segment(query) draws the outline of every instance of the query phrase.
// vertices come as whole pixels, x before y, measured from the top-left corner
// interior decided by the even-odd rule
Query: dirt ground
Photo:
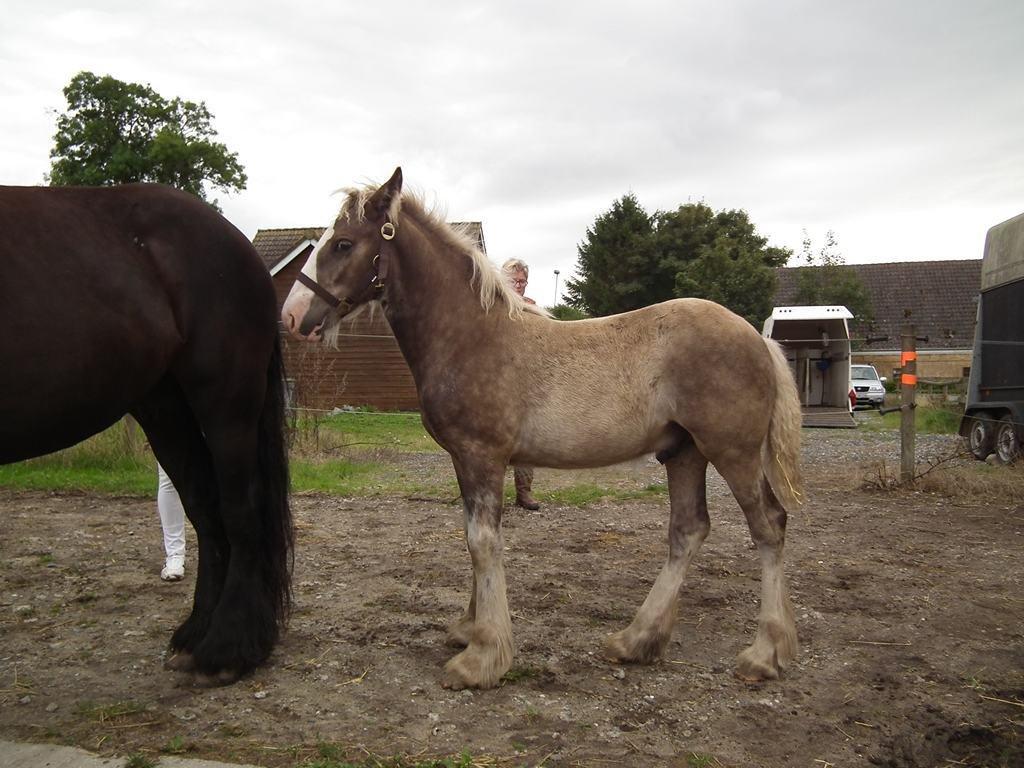
[[[787,566],[802,648],[798,659],[782,680],[751,686],[732,676],[734,657],[754,636],[760,571],[741,514],[717,475],[708,480],[713,527],[680,597],[679,621],[665,660],[650,666],[616,666],[601,657],[602,637],[627,625],[661,566],[666,550],[667,500],[599,502],[580,509],[546,504],[540,512],[506,512],[506,568],[517,652],[511,672],[496,690],[451,692],[439,686],[446,627],[468,602],[469,564],[461,533],[461,508],[448,499],[296,495],[293,502],[298,526],[294,616],[269,665],[226,689],[194,689],[162,666],[168,636],[190,606],[193,568],[181,584],[160,583],[160,528],[152,499],[0,491],[0,738],[74,744],[107,754],[174,752],[272,766],[294,766],[331,748],[351,760],[402,755],[423,759],[468,752],[481,765],[877,766],[1024,766],[1024,509],[1017,503],[964,502],[918,492],[862,490],[868,465],[880,457],[895,461],[897,435],[805,430],[809,502],[789,520]],[[663,477],[656,463],[646,460],[586,476],[604,483],[642,487]],[[396,457],[427,477],[451,471],[444,456]],[[536,490],[580,480],[577,475],[538,470]],[[922,450],[948,450],[952,437],[923,443]]]

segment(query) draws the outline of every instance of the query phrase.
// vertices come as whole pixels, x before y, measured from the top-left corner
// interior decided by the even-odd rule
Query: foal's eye
[[[340,239],[335,243],[334,250],[337,252],[343,252],[347,251],[352,248],[353,244],[350,240],[344,239]]]

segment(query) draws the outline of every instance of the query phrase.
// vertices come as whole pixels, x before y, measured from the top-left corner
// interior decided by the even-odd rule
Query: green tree
[[[577,276],[566,281],[565,302],[593,316],[600,316],[632,310],[667,298],[654,269],[653,228],[652,219],[640,205],[634,195],[630,193],[615,201],[610,210],[599,216],[587,231],[585,241],[578,246]]]
[[[247,177],[235,154],[217,140],[211,115],[205,105],[175,98],[168,101],[147,85],[123,82],[109,76],[100,77],[90,72],[79,72],[64,90],[68,107],[66,112],[58,117],[49,183],[56,185],[109,185],[143,181],[165,183],[207,199],[206,185],[228,192],[245,188]]]
[[[560,320],[576,320],[585,319],[589,316],[580,309],[564,304],[559,304],[549,308],[549,311],[554,318]]]
[[[723,210],[717,213],[704,203],[682,205],[674,211],[658,214],[655,242],[660,270],[674,275],[674,296],[705,298],[724,305],[744,318],[758,329],[771,311],[773,297],[777,283],[775,267],[784,265],[792,253],[788,249],[768,246],[767,239],[758,234],[747,213],[742,210]]]
[[[777,278],[774,270],[766,265],[760,253],[742,248],[725,236],[703,249],[701,255],[697,258],[684,264],[677,274],[675,286],[678,296],[709,299],[725,306],[745,319],[759,331],[765,318],[771,314],[773,297],[777,286]]]
[[[801,305],[843,305],[854,315],[854,327],[861,331],[867,330],[873,321],[873,310],[870,296],[855,270],[847,265],[839,247],[837,236],[832,230],[826,232],[822,247],[815,252],[810,236],[804,231],[801,254],[801,259],[806,266],[797,272],[795,302]]]

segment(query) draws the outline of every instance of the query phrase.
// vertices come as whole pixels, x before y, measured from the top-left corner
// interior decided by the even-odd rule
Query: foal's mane
[[[460,253],[470,260],[472,267],[472,281],[476,282],[481,306],[487,312],[498,302],[504,302],[510,318],[519,319],[524,312],[546,316],[550,315],[546,310],[528,303],[512,289],[499,270],[481,251],[475,239],[465,226],[457,227],[446,223],[444,210],[438,207],[428,208],[420,194],[405,191],[392,202],[389,214],[392,222],[401,230],[401,216],[406,216],[417,223],[443,245]],[[374,184],[365,187],[344,189],[345,199],[339,212],[339,217],[351,221],[359,221],[363,219],[366,201],[379,189]]]

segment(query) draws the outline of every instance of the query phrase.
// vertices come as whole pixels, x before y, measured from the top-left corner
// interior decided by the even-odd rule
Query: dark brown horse
[[[523,304],[470,242],[401,191],[401,174],[398,170],[384,187],[350,191],[334,224],[327,229],[283,307],[282,320],[295,336],[315,341],[330,334],[340,316],[368,301],[379,301],[415,378],[426,428],[451,455],[464,500],[466,538],[473,565],[473,588],[466,613],[451,627],[450,639],[465,649],[447,663],[443,683],[448,687],[495,686],[512,661],[512,637],[502,560],[502,485],[506,465],[562,467],[602,466],[653,452],[666,465],[671,506],[668,560],[630,626],[608,638],[607,653],[621,661],[649,661],[661,655],[673,630],[678,594],[689,563],[709,531],[704,478],[709,461],[726,480],[744,512],[763,565],[761,610],[753,643],[739,654],[738,674],[751,679],[773,678],[797,651],[796,631],[782,566],[786,508],[798,498],[800,406],[792,376],[778,345],[762,338],[747,322],[717,304],[700,300],[675,300],[621,315],[575,322],[558,322]]]
[[[198,567],[192,613],[172,635],[170,668],[196,672],[202,682],[229,682],[266,660],[278,637],[289,603],[292,535],[284,431],[284,396],[275,296],[268,273],[247,238],[210,207],[190,195],[152,184],[105,188],[0,188],[0,361],[0,463],[14,462],[67,447],[108,427],[129,412],[140,422],[158,459],[176,486],[198,538]]]

